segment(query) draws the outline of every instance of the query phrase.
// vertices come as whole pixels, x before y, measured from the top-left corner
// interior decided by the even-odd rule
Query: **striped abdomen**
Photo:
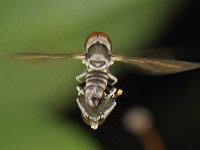
[[[107,72],[107,70],[103,70],[99,71],[91,70],[90,72],[89,70],[86,76],[86,81],[85,94],[85,98],[89,105],[93,107],[98,105],[101,100],[104,96],[104,92],[106,88],[108,79]]]

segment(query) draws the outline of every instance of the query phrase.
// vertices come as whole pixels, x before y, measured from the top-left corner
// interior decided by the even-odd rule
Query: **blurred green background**
[[[10,1],[4,0],[0,0],[0,53],[21,52],[54,52],[58,53],[67,52],[84,52],[83,46],[85,37],[90,33],[96,31],[102,31],[107,33],[111,36],[113,43],[113,51],[116,53],[126,54],[126,55],[139,53],[138,49],[142,49],[158,40],[162,39],[162,35],[166,35],[168,25],[175,20],[179,13],[187,5],[186,1],[180,0],[125,0],[121,1],[117,0],[103,0],[99,1],[95,0],[82,1],[78,0],[59,0],[55,1],[51,0],[16,0]],[[77,124],[70,121],[62,122],[56,116],[53,108],[58,108],[64,105],[70,111],[78,108],[75,101],[77,93],[75,76],[83,71],[84,67],[79,61],[61,61],[31,64],[2,59],[0,62],[1,73],[0,74],[0,150],[33,150],[73,150],[77,149],[88,150],[101,149],[99,143],[94,139],[82,128],[85,124]],[[114,66],[114,72],[118,72],[120,68]]]

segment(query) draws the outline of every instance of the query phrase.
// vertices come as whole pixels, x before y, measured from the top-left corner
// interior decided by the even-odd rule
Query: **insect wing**
[[[4,54],[3,57],[15,59],[21,61],[39,61],[37,62],[52,60],[57,60],[74,59],[83,59],[84,57],[84,55],[83,54],[75,53],[68,53],[64,54],[66,53],[61,54],[41,53],[13,53],[9,54]]]
[[[131,57],[126,57],[119,55],[115,55],[111,57],[113,61],[117,61],[127,63],[133,66],[134,70],[137,74],[149,75],[153,75],[155,76],[171,74],[195,69],[200,68],[200,64],[198,63],[194,63],[183,61],[176,60],[160,59],[149,58]]]

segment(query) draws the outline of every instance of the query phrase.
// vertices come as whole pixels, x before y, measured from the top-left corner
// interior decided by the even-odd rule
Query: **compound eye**
[[[86,117],[81,113],[81,116],[84,122],[88,125],[90,125],[90,122],[88,118]]]

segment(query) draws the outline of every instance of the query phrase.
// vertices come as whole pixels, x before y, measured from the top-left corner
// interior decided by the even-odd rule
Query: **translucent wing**
[[[139,74],[148,75],[163,75],[176,73],[186,71],[195,69],[200,68],[200,64],[176,60],[158,59],[149,58],[131,57],[126,57],[119,55],[113,55],[112,58],[113,61],[118,61],[130,64],[132,65],[135,72]]]
[[[37,61],[41,62],[39,61],[55,60],[72,59],[83,59],[84,57],[84,55],[83,54],[73,53],[59,54],[37,53],[13,53],[9,54],[5,54],[0,56],[11,58],[13,58],[17,60],[26,61]]]

